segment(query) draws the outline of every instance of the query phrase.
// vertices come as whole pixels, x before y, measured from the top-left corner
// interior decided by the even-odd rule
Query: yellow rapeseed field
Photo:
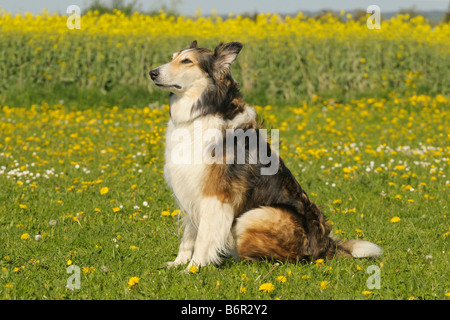
[[[0,14],[0,75],[0,86],[7,88],[11,86],[45,83],[73,83],[83,87],[109,89],[118,85],[136,86],[146,88],[149,84],[147,74],[150,69],[169,60],[172,53],[185,47],[194,39],[199,41],[200,46],[212,49],[221,41],[239,41],[244,43],[244,49],[234,67],[234,73],[246,94],[263,98],[268,104],[280,100],[297,101],[306,95],[336,93],[347,95],[356,93],[402,91],[413,89],[423,93],[448,94],[450,58],[450,24],[431,25],[421,16],[411,18],[407,15],[401,15],[382,22],[380,30],[367,28],[365,21],[348,21],[341,16],[326,15],[317,19],[300,14],[283,17],[276,14],[260,14],[254,19],[231,14],[226,20],[218,16],[202,17],[169,16],[163,12],[158,15],[147,15],[138,13],[128,16],[117,10],[112,14],[100,14],[94,11],[81,16],[79,29],[68,29],[67,24],[68,16],[45,13],[34,15],[28,13],[14,16],[4,11]]]

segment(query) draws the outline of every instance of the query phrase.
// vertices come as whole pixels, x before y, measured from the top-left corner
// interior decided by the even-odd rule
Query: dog
[[[231,67],[243,46],[240,42],[221,43],[212,51],[198,46],[197,41],[193,41],[187,48],[173,54],[171,61],[150,71],[150,78],[156,86],[169,92],[169,107],[170,119],[167,126],[165,152],[164,178],[173,192],[176,202],[184,214],[183,221],[184,229],[178,253],[174,261],[167,263],[171,267],[188,264],[187,271],[193,266],[218,265],[228,256],[252,261],[266,259],[294,262],[306,259],[331,259],[335,257],[376,257],[382,254],[382,249],[373,243],[363,240],[338,241],[330,236],[331,228],[322,212],[309,198],[290,171],[262,135],[256,134],[256,143],[250,143],[249,139],[241,139],[239,146],[232,135],[230,144],[230,130],[240,130],[244,132],[259,133],[263,129],[254,109],[245,103],[238,84],[231,75]],[[268,169],[268,162],[263,163],[259,154],[253,152],[267,146],[269,155],[277,157],[276,170],[270,174],[262,174],[262,170]],[[238,163],[238,156],[234,151],[238,148],[245,157],[245,163]],[[208,161],[202,161],[205,154],[210,156]],[[210,138],[200,137],[202,133]]]

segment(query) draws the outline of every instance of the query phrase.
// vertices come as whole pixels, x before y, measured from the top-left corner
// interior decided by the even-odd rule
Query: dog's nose
[[[157,78],[159,74],[159,70],[158,69],[154,69],[150,71],[149,74],[152,80],[155,80]]]

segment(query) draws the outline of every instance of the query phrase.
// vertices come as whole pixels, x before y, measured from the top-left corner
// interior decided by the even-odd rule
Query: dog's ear
[[[194,49],[198,48],[197,40],[195,40],[190,44],[189,49]]]
[[[214,56],[215,60],[213,69],[217,76],[222,76],[226,74],[230,71],[231,65],[235,60],[237,56],[241,50],[243,46],[240,42],[231,42],[224,44],[222,43],[217,46],[214,51]]]

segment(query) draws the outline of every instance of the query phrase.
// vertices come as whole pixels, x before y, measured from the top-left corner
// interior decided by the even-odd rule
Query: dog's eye
[[[185,59],[180,62],[184,64],[192,63],[192,61],[188,59]]]

